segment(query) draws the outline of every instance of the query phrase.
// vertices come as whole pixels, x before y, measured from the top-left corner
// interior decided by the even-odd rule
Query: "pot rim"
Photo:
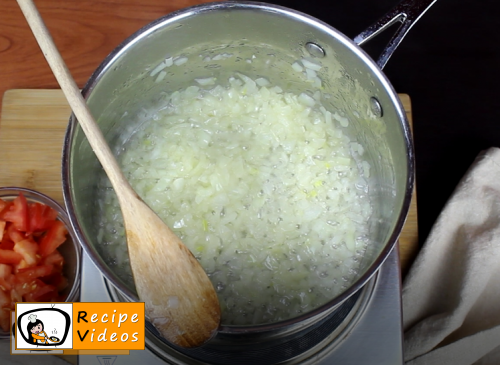
[[[368,267],[364,274],[359,277],[343,292],[317,308],[290,319],[272,323],[246,326],[222,325],[219,330],[235,333],[248,333],[250,327],[253,332],[264,332],[280,327],[286,327],[322,314],[326,311],[332,310],[356,292],[370,280],[384,262],[394,247],[405,222],[410,206],[414,184],[414,149],[409,124],[401,102],[396,92],[385,75],[375,61],[352,40],[333,27],[307,14],[282,6],[260,2],[223,1],[197,5],[175,11],[157,19],[143,27],[127,38],[108,55],[93,73],[82,90],[83,97],[87,100],[102,77],[125,52],[136,43],[158,29],[180,20],[200,13],[233,9],[250,9],[276,13],[293,18],[299,22],[304,22],[314,27],[319,28],[339,41],[364,62],[372,73],[383,85],[392,102],[401,125],[407,156],[407,172],[405,192],[403,200],[396,223],[382,250]],[[82,228],[76,218],[72,195],[72,181],[70,172],[71,148],[74,133],[78,123],[75,116],[71,114],[64,139],[62,159],[62,172],[63,194],[70,222],[80,244],[94,264],[105,277],[109,281],[128,298],[133,301],[139,300],[136,294],[123,284],[118,276],[106,266],[102,258],[85,239]]]

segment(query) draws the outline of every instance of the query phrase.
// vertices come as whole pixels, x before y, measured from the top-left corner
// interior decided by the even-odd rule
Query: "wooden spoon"
[[[162,336],[174,344],[184,347],[196,347],[206,342],[215,334],[220,322],[220,308],[217,296],[213,286],[200,264],[184,244],[141,199],[130,186],[123,174],[93,117],[84,99],[56,47],[34,3],[30,0],[17,0],[20,7],[43,53],[97,157],[101,163],[118,197],[125,225],[130,260],[136,286],[140,300],[145,302],[146,314],[153,325],[158,329]]]

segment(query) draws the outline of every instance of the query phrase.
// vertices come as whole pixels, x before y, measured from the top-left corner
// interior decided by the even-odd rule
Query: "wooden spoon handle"
[[[129,194],[132,189],[123,175],[110,149],[93,117],[87,104],[53,41],[53,40],[45,24],[32,0],[17,0],[20,7],[45,57],[57,80],[67,100],[86,136],[93,150],[107,174],[115,190],[125,188]]]
[[[177,345],[188,347],[199,346],[208,340],[216,333],[220,320],[220,309],[216,293],[208,277],[199,263],[181,241],[164,223],[140,198],[131,187],[125,178],[92,115],[86,103],[56,47],[37,9],[32,0],[17,0],[19,5],[39,44],[41,49],[97,157],[101,163],[118,197],[125,225],[131,265],[139,296],[145,303],[147,312],[162,335]],[[179,300],[182,304],[175,304],[164,303],[169,298],[176,298],[175,303]]]

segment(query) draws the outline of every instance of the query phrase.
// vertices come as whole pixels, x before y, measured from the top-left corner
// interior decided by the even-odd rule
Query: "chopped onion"
[[[315,105],[316,101],[310,96],[305,93],[301,93],[298,98],[298,101],[304,105],[307,106],[311,107]]]
[[[187,62],[188,60],[188,58],[186,57],[177,57],[179,58],[174,59],[173,63],[177,66],[179,66]]]
[[[305,71],[307,79],[312,80],[316,78],[317,76],[316,72],[313,70],[308,68],[307,67]]]
[[[363,149],[359,142],[349,139],[340,128],[332,123],[332,113],[321,104],[321,94],[294,93],[285,92],[278,86],[270,86],[267,78],[254,79],[238,72],[226,86],[216,85],[209,90],[193,85],[166,95],[164,105],[151,112],[151,120],[144,122],[125,145],[118,161],[123,171],[138,194],[178,235],[204,267],[217,291],[222,309],[222,324],[248,325],[270,323],[291,318],[314,309],[343,292],[357,277],[360,260],[369,242],[368,223],[372,210],[367,192],[370,164],[354,159]],[[119,206],[107,179],[103,176],[101,214],[102,228],[97,232],[101,250],[121,271],[123,280],[132,282]],[[195,79],[198,85],[206,86],[213,78]],[[342,125],[346,119],[335,110],[333,115]]]
[[[155,80],[156,83],[161,82],[165,77],[167,73],[165,71],[161,71],[158,75],[156,79]]]
[[[295,62],[292,64],[292,68],[297,72],[301,72],[303,71],[303,67],[297,62]]]
[[[333,114],[334,119],[335,119],[339,122],[342,127],[348,127],[349,123],[349,120],[347,118],[340,115],[337,112]]]
[[[221,54],[218,54],[212,57],[213,62],[214,61],[217,61],[230,58],[234,55],[226,53],[225,53]]]
[[[321,65],[316,63],[316,62],[303,58],[301,61],[305,68],[308,69],[315,71],[320,71],[322,67]]]
[[[164,69],[164,68],[169,67],[173,65],[173,61],[172,57],[168,57],[170,58],[167,58],[163,61],[151,72],[150,76],[154,76]]]
[[[266,79],[264,78],[257,78],[255,81],[256,84],[261,87],[267,86],[271,83]]]
[[[216,80],[216,78],[214,77],[206,77],[208,78],[195,79],[195,81],[199,84],[203,86],[212,85],[214,85]]]

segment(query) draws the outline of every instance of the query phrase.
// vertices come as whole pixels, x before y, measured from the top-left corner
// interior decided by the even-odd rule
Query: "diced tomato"
[[[0,327],[1,327],[3,331],[9,331],[10,323],[10,315],[11,303],[10,296],[5,291],[1,290],[0,291]]]
[[[36,242],[31,239],[26,239],[15,243],[13,250],[18,253],[21,254],[26,263],[28,267],[35,266],[38,262],[40,258],[38,251],[39,247]]]
[[[46,205],[39,203],[33,203],[28,206],[30,221],[30,232],[42,232],[48,230],[56,220],[58,213],[57,211]]]
[[[0,218],[5,221],[12,222],[15,228],[20,231],[27,232],[30,230],[29,223],[29,216],[27,200],[21,192],[14,200],[12,205],[2,211],[2,215]]]
[[[56,289],[51,285],[46,285],[31,293],[26,294],[24,298],[26,302],[59,302],[59,295]]]
[[[8,279],[11,275],[12,273],[12,267],[9,265],[4,264],[0,264],[0,278]]]
[[[13,270],[16,275],[21,269],[25,269],[30,267],[24,259],[23,259],[17,264],[13,265]]]
[[[9,294],[2,290],[0,290],[0,309],[5,308],[9,308],[10,310],[11,303],[11,299]]]
[[[11,311],[8,309],[4,308],[0,308],[0,327],[3,331],[8,333],[10,329],[10,323]]]
[[[40,203],[28,203],[21,193],[17,198],[12,201],[7,202],[0,199],[0,329],[7,331],[10,324],[10,310],[14,310],[15,303],[26,301],[34,302],[45,301],[49,302],[66,300],[60,293],[69,285],[68,280],[63,273],[64,258],[57,249],[66,239],[68,232],[63,223],[57,219],[58,212]]]
[[[47,277],[44,277],[43,280],[46,283],[54,286],[57,290],[59,292],[63,291],[68,285],[69,283],[67,278],[60,273],[54,273],[53,271],[53,274]]]
[[[22,255],[16,252],[10,250],[6,250],[0,249],[0,263],[5,264],[17,264],[23,259]]]
[[[0,216],[2,216],[4,211],[7,210],[12,203],[13,202],[8,202],[1,199],[0,200]]]
[[[7,222],[2,239],[0,241],[0,249],[12,249],[13,247],[13,243],[9,233],[10,226],[13,225],[9,222]]]
[[[61,273],[63,268],[64,260],[63,256],[60,254],[58,250],[55,250],[54,252],[47,256],[43,258],[40,264],[45,265],[52,265],[53,267],[53,272]]]
[[[46,257],[55,251],[60,245],[66,241],[66,237],[68,232],[63,222],[56,220],[49,230],[41,239],[39,243],[39,252],[42,257]]]
[[[6,224],[8,222],[0,220],[0,241],[2,241],[5,230]]]
[[[15,307],[15,303],[22,302],[22,297],[17,291],[15,288],[11,288],[13,289],[10,292],[11,305],[11,309],[14,309]]]
[[[12,268],[10,265],[4,264],[0,264],[0,289],[1,289],[5,291],[10,290],[12,287],[11,282],[12,272]]]
[[[10,239],[12,242],[16,243],[25,239],[26,238],[25,234],[24,234],[17,229],[14,225],[15,224],[9,224],[7,230],[7,234]]]
[[[26,302],[38,302],[42,301],[47,302],[57,301],[59,297],[57,290],[54,286],[42,283],[43,284],[38,284],[36,289],[27,294],[23,297]]]
[[[19,282],[18,283],[16,279],[14,279],[13,288],[15,292],[14,295],[21,297],[25,296],[27,294],[35,289],[36,289],[36,282],[37,281],[33,280],[29,282]],[[22,297],[21,299],[22,302]]]
[[[4,240],[0,241],[0,249],[7,250],[13,250],[14,245],[15,245],[13,241],[12,241],[8,238],[4,236]]]
[[[19,272],[15,276],[15,281],[21,284],[25,283],[29,283],[35,279],[38,278],[50,275],[52,272],[52,265],[42,265],[38,266],[24,269],[20,269]]]
[[[12,289],[12,285],[10,281],[3,278],[0,278],[0,290],[2,290],[6,292],[11,290]]]

